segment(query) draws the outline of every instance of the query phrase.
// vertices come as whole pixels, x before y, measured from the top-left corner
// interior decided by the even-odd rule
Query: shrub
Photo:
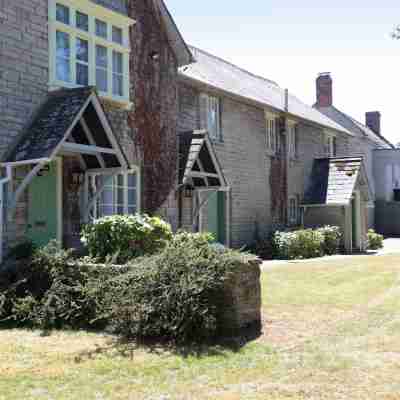
[[[324,236],[319,230],[306,229],[290,232],[276,232],[274,236],[274,245],[275,253],[278,258],[289,259],[307,259],[322,256],[323,254],[323,248]]]
[[[146,215],[124,216],[117,215],[99,219],[92,224],[86,225],[83,229],[81,237],[82,241],[88,248],[90,255],[99,259],[100,263],[112,259],[113,262],[123,264],[133,258],[148,254],[152,254],[162,249],[172,237],[171,226],[158,217],[150,217]]]
[[[72,327],[87,327],[91,325],[92,320],[96,319],[97,309],[97,299],[105,288],[101,284],[104,280],[98,279],[97,291],[87,284],[91,275],[98,275],[102,272],[91,271],[86,267],[78,265],[71,257],[71,251],[60,250],[56,242],[52,242],[46,247],[36,250],[30,262],[22,263],[1,272],[0,279],[4,284],[3,293],[0,297],[0,318],[13,320],[18,323],[25,323],[45,329],[57,328],[65,326]]]
[[[371,228],[368,232],[367,236],[368,244],[368,249],[373,250],[377,250],[383,248],[383,242],[384,238],[383,235],[381,235],[377,233],[372,229]]]
[[[338,253],[340,249],[341,244],[342,234],[340,228],[336,226],[325,226],[317,230],[323,235],[324,241],[323,239],[322,249],[323,253],[327,255],[333,255]]]
[[[129,272],[111,280],[107,294],[104,300],[104,308],[115,332],[127,337],[134,338],[152,337],[168,339],[177,342],[203,341],[213,337],[218,329],[218,300],[225,280],[240,258],[239,254],[228,250],[222,252],[208,244],[210,236],[183,233],[177,235],[160,254],[140,259],[131,265]]]

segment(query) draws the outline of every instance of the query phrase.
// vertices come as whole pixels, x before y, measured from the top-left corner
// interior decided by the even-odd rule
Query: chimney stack
[[[326,73],[320,73],[318,77],[316,82],[317,90],[317,107],[329,107],[333,105],[332,81],[331,76],[329,72]]]
[[[368,126],[372,131],[378,135],[381,135],[381,115],[379,111],[376,111],[372,112],[367,112],[366,115],[366,126]]]

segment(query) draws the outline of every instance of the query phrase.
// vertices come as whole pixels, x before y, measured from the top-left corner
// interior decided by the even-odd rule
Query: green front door
[[[59,187],[57,168],[57,162],[53,162],[48,165],[35,176],[29,186],[28,190],[29,202],[27,236],[32,242],[38,246],[43,246],[49,243],[52,239],[57,239],[58,227],[58,214],[57,203]]]
[[[225,192],[215,192],[210,195],[207,205],[207,231],[213,234],[217,242],[222,244],[226,244],[226,207]]]

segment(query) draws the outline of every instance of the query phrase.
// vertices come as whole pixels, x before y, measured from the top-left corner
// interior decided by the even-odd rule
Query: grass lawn
[[[283,399],[400,399],[400,255],[378,257],[362,256],[304,263],[289,263],[266,270],[263,274],[263,297],[264,333],[260,338],[246,345],[236,352],[215,347],[200,356],[182,356],[159,349],[144,350],[117,343],[114,338],[103,335],[81,332],[61,332],[42,337],[39,331],[0,329],[0,400],[51,399],[76,400],[153,399],[157,400],[180,399],[219,399],[223,400],[258,399],[276,400]]]

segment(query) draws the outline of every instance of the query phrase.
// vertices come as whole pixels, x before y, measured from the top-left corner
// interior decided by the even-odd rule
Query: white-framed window
[[[104,189],[98,199],[94,206],[93,215],[95,219],[106,216],[117,215],[133,215],[140,211],[140,204],[139,199],[140,193],[140,177],[138,171],[129,171],[129,172],[118,174],[112,177],[98,173],[90,175],[89,182],[90,190],[94,192],[105,184]]]
[[[337,153],[337,149],[336,136],[332,134],[325,134],[324,151],[326,156],[331,157],[336,157]]]
[[[221,101],[219,97],[213,96],[208,94],[202,93],[200,96],[200,101],[201,113],[203,116],[201,119],[202,128],[207,130],[211,139],[215,141],[222,141],[221,116],[221,108],[220,103]]]
[[[298,201],[297,197],[293,196],[289,198],[288,215],[289,224],[292,225],[296,225],[298,224],[299,214],[299,210]]]
[[[49,84],[50,88],[89,86],[96,86],[101,96],[111,99],[130,107],[130,74],[129,67],[130,47],[129,30],[135,21],[127,17],[87,0],[49,0]]]
[[[298,125],[293,122],[289,121],[287,129],[287,133],[288,151],[289,157],[293,158],[297,157],[298,153]]]
[[[280,135],[278,132],[278,122],[276,116],[272,115],[274,114],[265,113],[266,121],[266,146],[269,153],[274,154],[278,153],[280,148]]]

